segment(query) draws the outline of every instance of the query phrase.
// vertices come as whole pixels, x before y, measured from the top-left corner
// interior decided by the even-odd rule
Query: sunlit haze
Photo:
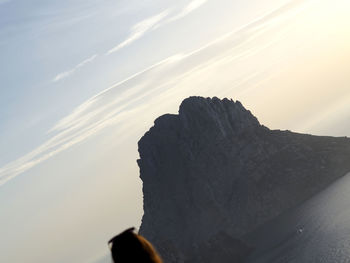
[[[152,125],[155,118],[166,113],[176,113],[182,100],[190,95],[226,97],[238,100],[258,118],[261,123],[272,129],[290,130],[319,135],[350,136],[350,1],[346,0],[249,0],[192,0],[168,1],[106,0],[42,1],[0,0],[0,79],[1,83],[0,140],[0,215],[1,235],[0,262],[96,262],[108,254],[107,240],[128,226],[140,226],[142,214],[142,186],[136,161],[138,157],[137,142]]]

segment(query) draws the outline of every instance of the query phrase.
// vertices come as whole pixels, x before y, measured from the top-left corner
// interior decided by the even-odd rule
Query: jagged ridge
[[[155,124],[139,141],[140,158],[138,162],[140,169],[140,176],[143,182],[144,204],[144,213],[140,232],[157,246],[166,262],[214,262],[209,257],[198,259],[207,251],[225,245],[210,240],[227,240],[229,236],[237,246],[230,246],[231,251],[215,261],[228,262],[233,261],[226,255],[238,255],[239,259],[243,260],[245,252],[240,256],[239,251],[248,251],[252,249],[242,241],[246,235],[268,220],[301,203],[318,192],[350,170],[350,140],[346,138],[321,137],[276,130],[272,131],[260,124],[256,118],[238,102],[226,99],[194,97],[190,97],[181,104],[178,115],[166,114],[155,120]]]

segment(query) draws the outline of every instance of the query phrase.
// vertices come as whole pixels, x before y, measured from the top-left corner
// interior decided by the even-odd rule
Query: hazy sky
[[[142,194],[137,163],[137,141],[152,125],[154,118],[165,113],[176,113],[181,100],[191,95],[227,97],[240,101],[257,116],[260,122],[273,129],[285,129],[322,135],[350,136],[350,0],[248,0],[181,0],[177,1],[161,0],[59,0],[0,0],[0,221],[0,262],[95,262],[108,253],[106,241],[115,234],[130,226],[139,226],[142,214]]]

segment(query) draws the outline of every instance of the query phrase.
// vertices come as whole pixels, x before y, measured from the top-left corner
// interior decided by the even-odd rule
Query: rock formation
[[[178,115],[167,114],[156,119],[154,125],[139,141],[139,158],[140,176],[143,182],[144,212],[140,232],[155,245],[166,263],[181,262],[243,262],[246,255],[253,249],[245,240],[245,236],[269,220],[305,201],[337,179],[350,171],[350,139],[344,137],[340,138],[316,136],[294,133],[289,131],[271,130],[264,126],[239,102],[226,99],[191,97],[182,102]]]

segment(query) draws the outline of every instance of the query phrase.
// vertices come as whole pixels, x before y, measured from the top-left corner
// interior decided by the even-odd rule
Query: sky
[[[288,130],[319,135],[350,136],[350,18],[350,2],[346,0],[186,0],[173,1],[165,0],[59,0],[0,0],[0,230],[0,262],[109,262],[107,241],[116,234],[130,226],[140,227],[142,213],[142,183],[139,178],[137,142],[152,125],[155,118],[166,113],[176,113],[182,100],[191,95],[226,97],[241,101],[264,125],[272,129]]]

